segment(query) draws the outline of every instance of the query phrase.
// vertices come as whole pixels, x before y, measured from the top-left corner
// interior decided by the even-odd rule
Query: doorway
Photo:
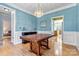
[[[59,31],[59,34],[62,35],[63,35],[63,19],[59,19],[61,20],[54,20],[54,32],[57,31]]]
[[[64,25],[64,16],[56,16],[58,17],[53,17],[52,20],[52,31],[53,33],[56,37],[54,44],[54,52],[55,50],[54,54],[57,55],[62,55],[62,45],[63,37]]]
[[[8,42],[9,43],[10,42],[11,44],[11,12],[9,11],[5,11],[3,15],[3,35],[2,40],[3,38],[3,44],[6,44]]]
[[[0,18],[1,24],[0,29],[2,29],[0,37],[2,34],[2,38],[1,36],[0,38],[2,41],[1,42],[3,46],[6,42],[2,40],[8,39],[9,41],[7,43],[9,42],[13,44],[14,42],[13,43],[14,39],[15,28],[14,24],[15,26],[15,10],[7,7],[3,5],[0,5],[0,10],[1,20]]]

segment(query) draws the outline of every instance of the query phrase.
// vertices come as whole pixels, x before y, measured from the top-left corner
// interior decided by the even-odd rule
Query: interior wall
[[[8,31],[11,31],[11,14],[9,12],[8,14],[4,14],[3,19],[3,30],[4,34],[8,33]]]
[[[0,4],[10,8],[14,10],[15,10],[15,14],[14,12],[15,16],[14,19],[16,20],[13,20],[15,25],[15,31],[13,27],[14,35],[12,39],[13,44],[17,44],[22,43],[22,39],[21,41],[20,36],[22,36],[22,32],[36,32],[37,30],[37,18],[36,17],[25,12],[14,7],[11,6],[13,5],[9,5],[2,3],[0,3]]]
[[[77,40],[76,39],[76,35],[75,35],[77,31],[78,33],[77,27],[78,29],[77,23],[78,25],[77,20],[78,22],[77,17],[77,9],[78,11],[77,6],[74,6],[70,8],[66,9],[56,12],[51,13],[43,16],[41,18],[37,18],[31,15],[29,15],[29,14],[15,8],[7,5],[7,6],[16,10],[16,31],[51,31],[51,18],[53,17],[60,16],[64,16],[64,32],[63,36],[64,34],[63,42],[65,42],[69,44],[75,45]],[[44,27],[41,26],[41,22],[44,22],[46,26]],[[7,4],[2,4],[5,5]],[[77,43],[78,45],[78,42]]]
[[[77,25],[76,27],[77,21],[77,6],[74,6],[60,11],[55,12],[45,15],[42,17],[38,19],[37,23],[38,23],[37,27],[37,31],[49,31],[47,32],[51,31],[51,18],[53,17],[60,16],[64,16],[64,27],[63,38],[63,42],[67,44],[76,45],[77,41],[76,43],[77,38],[76,40],[76,35]],[[42,27],[40,26],[42,21],[45,21],[46,22],[46,26],[44,27]]]
[[[37,24],[36,26],[37,22],[37,18],[33,16],[26,13],[22,12],[18,10],[16,10],[16,31],[22,31],[31,32],[35,32],[36,30]]]
[[[77,23],[76,27],[77,27],[76,37],[77,41],[75,42],[77,42],[77,46],[79,50],[79,4],[77,4]]]
[[[12,4],[8,5],[4,3],[0,3],[2,5],[6,6],[15,10],[16,10],[16,31],[25,31],[29,32],[32,31],[36,31],[37,29],[37,18],[36,17],[25,12],[18,9],[16,9],[16,6]]]
[[[70,8],[56,12],[51,13],[43,16],[44,17],[39,18],[37,22],[38,22],[37,30],[40,31],[51,31],[51,18],[53,17],[60,16],[64,16],[64,31],[76,31],[76,20],[75,22],[76,18],[76,7],[72,7]],[[41,26],[40,28],[41,23],[39,23],[43,21],[47,22],[46,23],[46,27],[42,28]]]

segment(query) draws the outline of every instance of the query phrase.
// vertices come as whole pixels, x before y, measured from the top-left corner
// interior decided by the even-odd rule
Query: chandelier
[[[34,13],[34,16],[39,17],[43,16],[43,11],[42,7],[40,3],[38,3],[37,7]]]

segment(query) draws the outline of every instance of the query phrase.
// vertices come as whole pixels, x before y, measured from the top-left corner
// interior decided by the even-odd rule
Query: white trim
[[[52,18],[55,18],[55,17],[53,17],[51,18],[51,32],[53,32],[54,35],[54,21],[52,20]],[[62,31],[62,39],[63,39],[63,32],[64,32],[64,15],[61,15],[61,16],[56,16],[56,17],[63,17],[63,29],[62,29],[63,31]],[[52,23],[53,22],[53,23]]]
[[[76,32],[76,40],[77,38],[76,43],[76,47],[79,52],[79,32]]]
[[[71,4],[67,6],[66,6],[56,9],[53,10],[48,12],[44,13],[44,15],[55,12],[63,10],[68,8],[73,7],[77,5],[76,3],[72,4]]]
[[[15,6],[11,4],[7,4],[6,2],[6,4],[11,6],[12,7],[22,11],[29,14],[34,16],[32,13],[23,9],[18,7],[19,6]]]
[[[22,43],[22,40],[19,39],[20,34],[16,33],[16,10],[10,8],[3,5],[0,5],[0,7],[7,8],[11,11],[11,41],[13,44],[17,44]]]
[[[22,39],[20,39],[20,36],[22,36],[22,32],[17,32],[16,30],[14,37],[15,35],[14,40],[13,44],[14,42],[14,44],[18,44],[22,43]]]
[[[16,23],[15,25],[16,15],[15,17],[16,13],[15,15],[16,11],[14,9],[7,7],[3,5],[0,5],[0,7],[6,8],[10,10],[11,14],[11,42],[14,43],[14,41],[15,37],[14,39],[15,31],[15,27]]]
[[[63,34],[63,43],[68,44],[75,46],[77,46],[77,40],[76,36],[77,32],[73,31],[64,31]]]
[[[63,42],[64,44],[68,44],[71,45],[76,46],[76,44],[67,42]]]
[[[13,28],[12,27],[13,33],[12,32],[13,37],[12,35],[12,41],[11,41],[15,46],[15,44],[19,44],[22,43],[22,39],[21,41],[20,37],[22,33],[21,32],[17,32],[16,29],[16,11],[13,11],[12,14],[13,14],[13,18],[14,18],[12,23],[11,24]]]
[[[6,6],[2,5],[0,5],[0,7],[6,8],[10,10],[11,11],[15,10],[13,9],[12,9]]]
[[[69,38],[72,38],[72,40],[74,40],[73,43],[71,43],[67,41],[65,42],[64,40],[63,43],[65,43],[65,44],[69,44],[74,46],[76,46],[77,50],[79,51],[79,40],[78,39],[79,39],[79,32],[68,32],[68,31],[66,31],[64,32],[64,36],[66,36],[66,38],[64,37],[64,39],[68,40],[69,39],[70,41],[71,39],[69,39]],[[68,38],[68,37],[70,37]],[[66,34],[67,33],[67,34]],[[67,38],[68,38],[68,39]]]
[[[76,32],[76,40],[77,38],[76,43],[77,43],[76,46],[77,44],[76,48],[78,49],[79,52],[79,32]]]
[[[11,12],[11,31],[12,29],[11,36],[12,34],[11,38],[11,42],[14,43],[15,35],[15,28],[16,22],[16,18],[15,14],[16,16],[16,11],[15,10]]]
[[[62,8],[55,9],[45,13],[43,15],[50,14],[50,13],[57,12],[57,11],[63,10],[72,7],[76,6],[78,4],[74,3],[74,4],[71,4],[67,6],[61,7]],[[7,5],[11,5],[13,7],[20,10],[25,12],[24,12],[34,16],[31,12],[24,10],[20,8],[11,4],[8,4],[6,3]],[[40,18],[40,17],[37,17],[37,18]],[[36,16],[35,16],[36,17]]]
[[[50,31],[37,31],[37,33],[49,34],[54,34]]]
[[[53,25],[52,27],[52,23],[54,25],[53,23],[52,22],[53,21],[52,18],[61,17],[63,17],[63,32],[64,30],[64,15],[59,16],[51,17],[51,29],[52,32],[52,28],[53,26],[53,30],[54,30],[54,26]]]

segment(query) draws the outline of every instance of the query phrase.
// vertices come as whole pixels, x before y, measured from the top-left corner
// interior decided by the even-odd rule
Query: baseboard
[[[63,42],[64,44],[73,45],[71,46],[76,46],[76,44],[67,42]]]
[[[63,44],[72,45],[70,46],[74,46],[77,47],[75,46],[77,45],[66,42],[63,42]]]

